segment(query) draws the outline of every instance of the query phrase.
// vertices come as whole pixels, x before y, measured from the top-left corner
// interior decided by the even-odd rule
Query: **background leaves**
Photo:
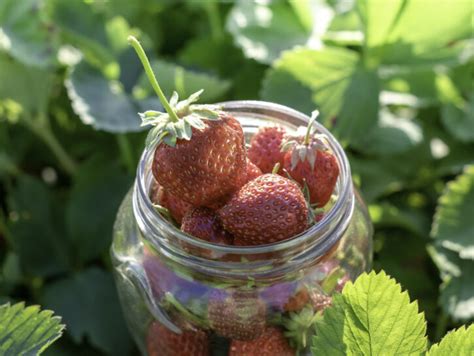
[[[47,351],[52,355],[117,354],[131,347],[113,289],[108,248],[116,208],[132,182],[147,133],[139,128],[138,111],[162,108],[143,76],[141,65],[126,43],[127,34],[137,35],[152,60],[167,97],[175,88],[182,98],[204,87],[203,100],[209,102],[250,99],[275,101],[307,113],[320,108],[320,120],[339,138],[350,160],[353,177],[368,204],[375,226],[374,269],[386,271],[408,290],[426,316],[429,341],[438,343],[445,332],[473,319],[474,278],[472,252],[472,166],[474,162],[473,57],[469,0],[438,1],[436,6],[425,7],[425,0],[355,1],[316,0],[312,1],[226,2],[120,1],[3,0],[0,7],[0,300],[44,305],[56,309],[68,326],[64,336]],[[456,351],[461,339],[473,331],[460,329],[430,352],[444,352],[446,347]],[[384,280],[381,284],[398,293],[400,287]],[[358,301],[343,296],[339,308]],[[362,281],[356,289],[365,293]],[[358,307],[352,316],[365,312]]]

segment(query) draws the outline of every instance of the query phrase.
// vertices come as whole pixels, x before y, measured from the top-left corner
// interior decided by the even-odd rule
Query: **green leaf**
[[[464,173],[460,175],[453,181],[448,184],[443,194],[439,199],[437,210],[434,219],[433,227],[431,233],[432,237],[442,246],[459,254],[461,258],[474,260],[474,226],[472,223],[472,213],[474,210],[474,165],[470,165],[465,168]]]
[[[316,322],[316,335],[313,339],[312,352],[316,355],[369,355],[392,354],[422,354],[427,348],[426,325],[423,314],[418,311],[417,302],[410,302],[407,292],[402,292],[401,286],[383,272],[377,274],[373,272],[361,275],[354,284],[346,283],[342,294],[336,294],[333,298],[333,306],[325,310],[323,319]]]
[[[44,288],[44,292],[41,298],[43,304],[55,310],[62,315],[64,320],[68,327],[67,332],[75,342],[79,343],[86,337],[92,345],[112,355],[128,355],[132,345],[129,335],[124,322],[112,276],[104,271],[93,267],[69,277],[50,283]]]
[[[93,126],[95,129],[115,133],[134,132],[143,130],[138,114],[141,105],[145,105],[144,100],[140,102],[137,101],[123,90],[120,82],[107,80],[100,71],[96,69],[84,62],[82,62],[69,71],[65,84],[73,108],[76,113],[84,124]],[[147,104],[150,106],[146,109],[157,109],[161,110],[161,105],[154,99]]]
[[[111,163],[104,158],[96,157],[81,165],[71,190],[70,197],[66,210],[67,236],[70,242],[74,247],[74,253],[80,263],[85,263],[106,253],[111,243],[112,229],[116,213],[120,203],[132,182],[131,177],[122,172],[115,162]]]
[[[468,355],[474,353],[474,324],[467,326],[462,326],[454,331],[450,331],[438,344],[434,344],[430,349],[427,354],[427,356],[434,356],[457,355]]]
[[[424,0],[392,0],[381,2],[374,0],[365,1],[359,0],[358,7],[365,33],[365,40],[367,48],[367,54],[371,60],[378,60],[385,64],[420,64],[448,60],[456,57],[464,46],[451,46],[455,41],[471,37],[471,21],[472,5],[470,1],[460,0],[446,1],[448,0],[437,1],[436,6],[428,6]]]
[[[446,103],[441,110],[441,118],[444,125],[451,134],[462,142],[474,142],[474,93],[471,93],[468,100],[462,102],[461,107],[452,103]]]
[[[274,64],[273,68],[268,72],[262,93],[263,99],[273,101],[291,106],[294,99],[298,100],[295,94],[288,91],[284,78],[293,77],[304,87],[312,91],[311,102],[306,103],[306,107],[316,107],[320,110],[323,124],[328,127],[341,139],[349,139],[356,140],[363,136],[373,126],[377,119],[378,105],[378,80],[375,73],[365,70],[361,65],[357,53],[347,49],[327,47],[321,50],[314,50],[301,48],[286,52]]]
[[[9,217],[8,230],[12,238],[13,249],[18,254],[22,268],[28,273],[34,276],[49,276],[64,272],[69,268],[70,251],[65,238],[60,228],[61,226],[52,207],[60,205],[53,198],[51,191],[40,181],[24,175],[19,177],[17,185],[8,196]],[[38,252],[39,247],[43,253]]]
[[[369,133],[359,140],[355,146],[356,148],[365,153],[380,156],[395,154],[404,152],[412,148],[418,144],[423,140],[423,133],[421,128],[416,121],[400,117],[397,117],[386,109],[382,109],[379,114],[379,120]]]
[[[30,67],[16,61],[4,55],[0,54],[0,89],[0,100],[9,99],[21,105],[23,112],[30,116],[37,113],[46,111],[51,91],[54,78],[52,73],[43,69]]]
[[[43,1],[39,0],[25,0],[21,1],[11,0],[2,0],[0,3],[0,52],[4,51],[8,53],[13,57],[27,66],[44,67],[51,65],[55,60],[55,54],[53,32],[49,30],[49,25],[46,20],[42,11]]]
[[[299,17],[290,5],[283,2],[275,2],[267,4],[248,1],[239,1],[231,10],[228,16],[226,26],[229,32],[233,35],[235,43],[242,48],[246,57],[251,58],[263,63],[271,63],[279,56],[282,51],[289,49],[297,45],[304,45],[310,37],[311,29],[304,28],[308,23],[302,24]]]
[[[65,326],[61,322],[61,318],[57,316],[53,316],[53,312],[48,310],[41,311],[39,306],[30,306],[25,308],[24,303],[18,303],[13,305],[8,304],[0,306],[0,354],[6,356],[35,355],[39,355],[50,345],[61,336]]]
[[[188,70],[181,66],[159,60],[152,62],[152,68],[156,76],[165,95],[170,97],[174,90],[177,92],[180,98],[186,98],[204,88],[204,92],[200,95],[200,103],[207,103],[220,98],[225,94],[230,87],[230,82],[219,78],[213,75]],[[140,97],[143,95],[155,95],[144,73],[134,89],[134,93]]]

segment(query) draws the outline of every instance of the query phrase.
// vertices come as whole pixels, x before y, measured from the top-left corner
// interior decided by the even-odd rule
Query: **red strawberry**
[[[228,294],[223,291],[216,290],[210,295],[208,307],[208,318],[211,327],[218,335],[229,338],[240,340],[251,340],[256,338],[264,331],[266,322],[266,304],[259,298],[257,294],[251,291],[241,291]]]
[[[156,204],[160,205],[168,210],[175,221],[180,225],[184,216],[193,206],[189,203],[186,202],[176,197],[170,193],[166,191],[161,187],[152,190],[152,202]]]
[[[302,192],[296,183],[288,179],[275,174],[264,174],[249,182],[240,189],[225,206],[221,208],[218,212],[225,229],[234,235],[235,241],[242,245],[255,245],[266,244],[287,239],[304,231],[308,223],[308,207]]]
[[[210,352],[208,335],[203,330],[183,330],[181,334],[176,334],[161,324],[155,321],[149,326],[146,343],[147,352],[149,356],[209,356]]]
[[[184,217],[181,226],[182,231],[200,239],[219,244],[232,245],[232,236],[224,230],[216,214],[213,210],[202,207],[191,209]]]
[[[262,175],[262,172],[259,167],[256,166],[253,162],[248,159],[247,160],[247,175],[246,180],[244,184]]]
[[[210,206],[213,202],[218,201],[239,188],[242,175],[246,174],[246,156],[242,129],[238,130],[235,129],[227,122],[237,120],[225,113],[219,113],[219,120],[212,121],[208,120],[202,130],[193,128],[191,140],[179,139],[174,147],[161,142],[156,149],[152,169],[156,180],[168,191],[177,197],[196,206]]]
[[[282,127],[278,126],[272,127],[263,127],[252,137],[248,151],[248,157],[256,166],[260,168],[263,173],[268,173],[272,172],[274,166],[279,162],[282,167],[283,163],[284,153],[281,152],[280,148],[283,138],[287,131]]]
[[[251,341],[244,341],[232,340],[230,347],[229,356],[295,356],[295,351],[290,346],[282,331],[275,327],[268,327],[265,331],[259,338]]]
[[[321,293],[315,290],[310,290],[305,286],[300,289],[291,297],[288,300],[283,309],[288,312],[297,312],[302,310],[306,305],[310,304],[315,311],[321,311],[332,304],[332,298]]]
[[[152,171],[156,180],[166,191],[174,196],[195,206],[209,206],[235,191],[242,180],[240,176],[246,174],[246,154],[245,141],[242,129],[238,121],[230,115],[225,113],[215,106],[203,105],[194,105],[202,91],[192,94],[188,99],[178,102],[178,94],[174,92],[169,102],[164,95],[154,75],[149,62],[143,49],[134,37],[130,36],[128,40],[136,51],[144,67],[151,84],[165,109],[165,113],[151,110],[140,114],[144,125],[154,125],[147,136],[147,148],[156,147],[152,164]]]
[[[327,146],[324,144],[322,135],[317,135],[311,134],[312,126],[317,116],[315,111],[309,123],[305,137],[295,137],[283,143],[282,148],[285,152],[283,167],[289,173],[291,177],[302,185],[306,183],[310,194],[310,202],[320,207],[324,206],[329,200],[333,192],[339,173],[339,167],[336,159],[334,155],[327,151]]]

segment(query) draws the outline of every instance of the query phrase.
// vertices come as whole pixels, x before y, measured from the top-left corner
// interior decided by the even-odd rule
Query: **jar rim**
[[[322,255],[328,250],[342,237],[342,233],[334,234],[335,229],[344,232],[348,225],[354,208],[354,198],[350,167],[347,157],[339,143],[331,133],[323,126],[319,122],[315,122],[315,128],[328,137],[328,142],[339,164],[340,173],[338,178],[340,190],[335,203],[320,221],[301,233],[289,239],[264,245],[250,246],[220,245],[195,238],[183,232],[174,226],[155,210],[149,197],[150,173],[150,167],[154,152],[154,148],[145,148],[137,168],[137,176],[133,196],[133,210],[139,227],[152,245],[157,245],[160,238],[160,230],[164,229],[183,243],[199,248],[205,249],[220,254],[253,255],[288,250],[303,244],[316,248],[316,255]],[[229,101],[216,104],[231,114],[245,113],[264,117],[284,120],[290,118],[298,121],[300,126],[307,123],[310,118],[301,112],[279,104],[264,101],[244,100],[242,101]],[[202,261],[207,259],[203,257],[192,256]],[[188,252],[182,250],[188,256]],[[314,235],[319,237],[314,239]]]

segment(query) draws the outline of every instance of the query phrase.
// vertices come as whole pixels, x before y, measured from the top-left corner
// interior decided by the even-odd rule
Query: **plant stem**
[[[313,125],[316,119],[319,115],[319,111],[318,110],[314,110],[316,111],[313,111],[310,119],[308,123],[307,129],[304,140],[303,144],[305,145],[309,145],[310,141],[311,131]]]
[[[152,86],[164,107],[169,115],[172,122],[178,122],[179,120],[178,116],[170,105],[163,92],[159,84],[151,67],[150,63],[146,54],[143,48],[137,39],[133,36],[129,36],[128,39],[129,44],[134,48],[137,54],[141,61],[147,76]]]
[[[442,339],[443,336],[445,335],[449,319],[448,315],[445,312],[441,311],[437,319],[434,341],[437,342]]]
[[[131,148],[130,143],[126,135],[124,134],[120,134],[116,136],[119,148],[121,153],[122,159],[129,173],[133,174],[135,168],[132,149]]]
[[[223,35],[221,25],[219,11],[218,6],[218,2],[212,1],[208,1],[204,2],[204,7],[206,11],[209,18],[211,33],[213,40],[215,41],[219,40],[222,36]]]
[[[42,139],[44,143],[48,146],[57,159],[64,170],[70,175],[74,175],[77,170],[77,165],[73,158],[66,151],[51,130],[48,117],[43,113],[38,116],[35,120],[23,120],[26,124],[26,126],[32,130],[38,137]]]

